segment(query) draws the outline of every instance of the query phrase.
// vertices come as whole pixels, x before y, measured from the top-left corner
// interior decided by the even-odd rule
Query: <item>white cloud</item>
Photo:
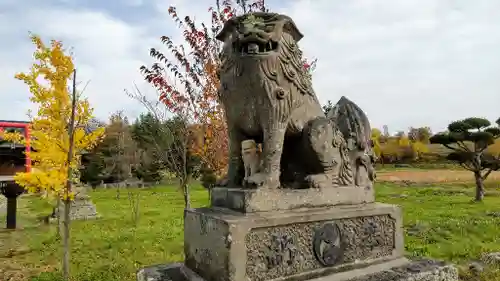
[[[297,0],[270,2],[272,10],[291,15],[305,36],[301,44],[307,56],[320,59],[314,77],[315,89],[321,100],[337,100],[344,94],[357,103],[366,111],[374,126],[378,127],[387,124],[391,130],[401,130],[410,126],[429,125],[437,130],[444,128],[449,121],[470,116],[483,116],[493,120],[500,116],[500,52],[500,2],[493,0],[445,0],[441,1],[431,0]],[[12,78],[15,71],[28,70],[33,49],[27,37],[27,30],[37,32],[45,39],[56,38],[73,47],[81,81],[91,80],[86,93],[95,107],[97,116],[104,120],[110,112],[123,109],[131,116],[138,114],[142,108],[123,94],[123,88],[131,88],[132,83],[143,81],[137,68],[152,61],[148,56],[149,47],[160,46],[160,35],[169,35],[178,43],[182,36],[168,14],[168,4],[160,0],[151,1],[129,0],[118,6],[118,2],[100,10],[47,4],[42,7],[24,4],[22,9],[12,4],[0,4],[0,35],[3,42],[10,42],[0,47],[0,119],[23,119],[28,103],[27,87]],[[194,15],[197,21],[208,21],[210,16],[207,10],[214,0],[188,1],[177,0],[169,3],[176,5],[180,15]],[[148,8],[141,20],[129,21],[125,14],[117,18],[118,8],[131,7]],[[283,6],[273,6],[276,2]]]
[[[496,78],[500,73],[500,56],[496,51],[500,46],[500,4],[496,1],[439,1],[429,0],[329,1],[323,0],[307,1],[295,1],[291,8],[283,10],[289,13],[306,36],[301,43],[307,54],[319,58],[318,67],[314,76],[316,90],[322,100],[330,99],[335,100],[342,95],[348,96],[366,110],[374,126],[381,127],[384,123],[395,130],[404,129],[411,125],[430,125],[436,129],[443,129],[450,120],[471,116],[483,116],[493,120],[500,116],[500,80]]]
[[[24,114],[29,105],[27,88],[21,83],[13,79],[14,72],[27,71],[31,62],[31,54],[34,49],[28,37],[28,30],[40,35],[48,43],[49,39],[62,40],[65,46],[73,51],[77,70],[77,80],[84,82],[90,82],[84,94],[90,99],[95,108],[95,114],[104,120],[111,112],[123,109],[137,114],[141,110],[134,101],[125,96],[123,89],[131,87],[134,81],[141,83],[142,79],[138,68],[148,60],[148,44],[154,40],[139,27],[135,27],[101,12],[86,10],[74,10],[55,8],[37,9],[29,10],[22,14],[7,15],[2,22],[10,21],[17,17],[21,17],[23,27],[16,30],[23,36],[17,34],[14,42],[17,46],[11,49],[2,49],[1,58],[7,64],[2,64],[0,80],[2,86],[1,105],[3,119],[25,119]],[[16,101],[16,109],[9,105],[10,101]],[[14,36],[13,31],[9,35]]]

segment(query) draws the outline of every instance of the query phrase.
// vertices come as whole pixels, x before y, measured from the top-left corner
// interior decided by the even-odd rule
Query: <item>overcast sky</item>
[[[389,126],[390,131],[405,130],[410,126],[429,126],[435,131],[443,130],[450,121],[471,116],[485,117],[493,121],[500,117],[500,0],[288,0],[284,1],[266,1],[272,11],[285,13],[291,16],[305,36],[300,45],[308,57],[318,58],[318,65],[313,77],[314,87],[321,101],[331,100],[335,102],[343,95],[357,103],[366,112],[374,127]],[[123,88],[132,88],[133,82],[138,83],[141,89],[154,94],[142,80],[138,70],[141,65],[151,63],[148,53],[151,47],[161,47],[159,37],[165,34],[180,40],[180,32],[167,14],[168,6],[174,4],[181,15],[193,15],[199,20],[209,19],[208,8],[215,0],[199,0],[195,1],[135,0],[106,1],[98,0],[0,0],[0,119],[27,120],[26,111],[30,107],[28,87],[13,78],[16,72],[27,71],[31,63],[33,47],[28,37],[28,31],[40,34],[44,40],[57,39],[74,50],[80,81],[90,81],[85,93],[89,97],[98,118],[105,120],[112,111],[123,110],[129,117],[136,117],[142,110],[141,106],[124,95]]]

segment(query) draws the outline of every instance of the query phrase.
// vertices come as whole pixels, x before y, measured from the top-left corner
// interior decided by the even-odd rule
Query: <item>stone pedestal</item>
[[[397,265],[389,269],[382,269],[390,265],[386,262],[383,267],[375,265],[359,269],[355,269],[318,278],[311,279],[311,281],[458,281],[458,272],[457,268],[444,262],[426,259],[412,261],[412,262],[402,265]],[[205,281],[182,263],[174,263],[166,265],[157,265],[144,268],[137,272],[137,281]]]
[[[369,188],[354,186],[344,186],[320,190],[316,189],[252,189],[234,188],[232,189],[216,187],[211,190],[211,206],[225,208],[245,213],[300,209],[301,208],[314,208],[344,205],[355,205],[375,202],[375,196],[373,188]]]
[[[206,209],[187,210],[185,216],[185,265],[209,281],[244,280],[265,281],[279,278],[283,280],[309,279],[363,267],[397,260],[388,267],[405,263],[403,256],[404,247],[401,226],[401,212],[397,206],[373,203],[364,205],[340,206],[328,208],[295,210],[284,212],[253,213],[244,215],[229,211]]]
[[[457,270],[447,264],[432,261],[409,262],[404,256],[402,213],[398,206],[374,202],[373,190],[356,187],[333,187],[327,190],[271,190],[267,189],[249,190],[216,188],[211,192],[212,207],[185,210],[184,244],[185,264],[158,265],[140,270],[136,276],[139,281],[193,280],[220,281],[290,281],[313,280],[413,280],[446,281],[457,280]]]

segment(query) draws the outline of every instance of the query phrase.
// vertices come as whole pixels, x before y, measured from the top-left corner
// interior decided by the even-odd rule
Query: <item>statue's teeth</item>
[[[255,43],[251,43],[249,44],[248,45],[248,53],[258,53],[259,51],[259,46]]]

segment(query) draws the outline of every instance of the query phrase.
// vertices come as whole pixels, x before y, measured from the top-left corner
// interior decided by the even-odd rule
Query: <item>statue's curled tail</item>
[[[371,137],[371,129],[369,121],[366,115],[358,105],[343,96],[331,110],[327,113],[327,117],[333,122],[342,133],[347,143],[350,156],[351,164],[354,169],[355,175],[355,184],[361,186],[372,187],[375,179],[374,160],[375,159]]]

